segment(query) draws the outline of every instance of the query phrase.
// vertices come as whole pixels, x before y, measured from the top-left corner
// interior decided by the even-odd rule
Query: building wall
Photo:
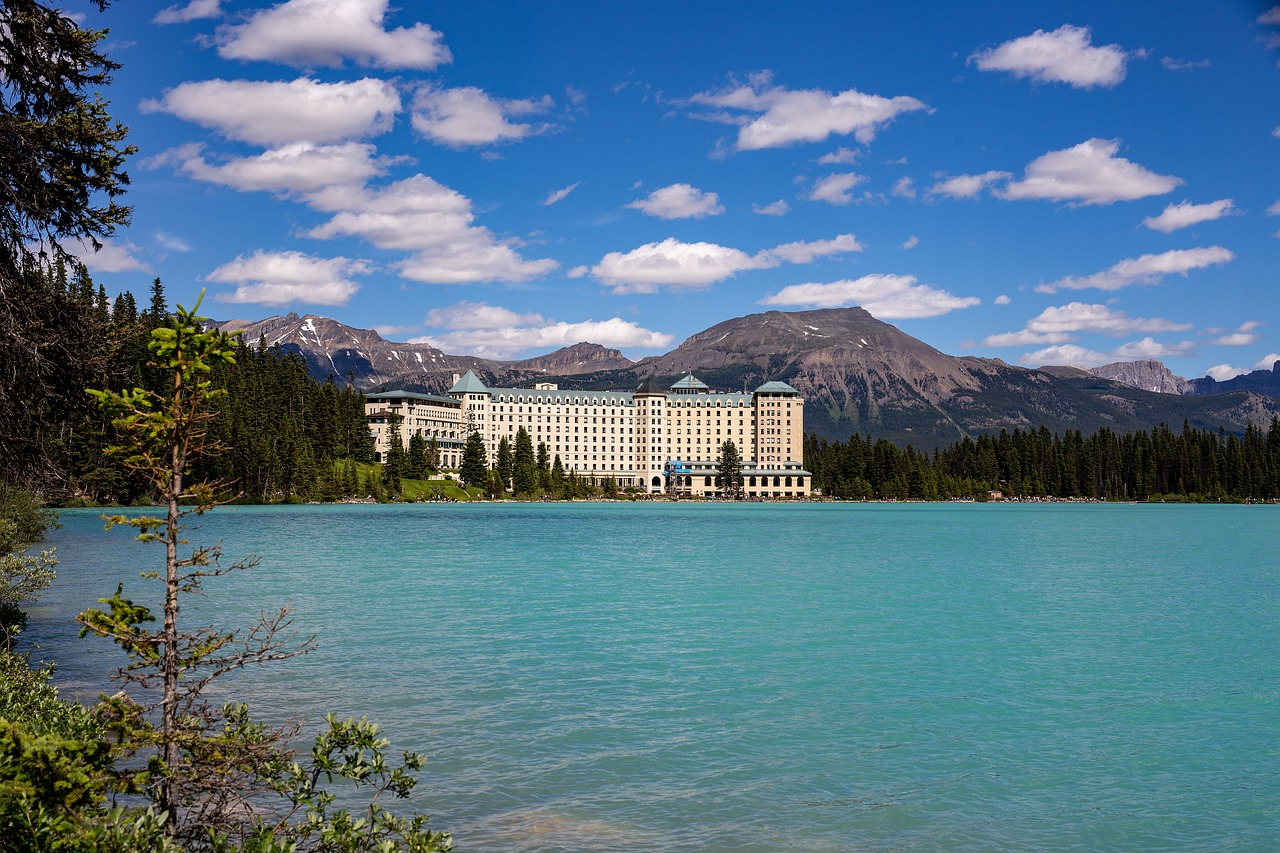
[[[724,441],[733,441],[744,464],[744,484],[756,477],[758,485],[744,485],[747,497],[795,497],[808,495],[810,479],[803,467],[803,399],[792,390],[737,393],[683,390],[677,393],[560,390],[548,382],[526,389],[469,387],[452,395],[454,406],[431,396],[389,393],[370,395],[367,410],[380,454],[386,454],[391,426],[380,411],[403,417],[401,437],[406,446],[412,430],[422,430],[425,437],[438,436],[445,467],[458,467],[466,437],[476,431],[484,438],[490,467],[495,464],[498,444],[505,437],[513,447],[520,427],[528,431],[535,449],[544,443],[552,460],[558,456],[565,470],[598,480],[612,478],[621,487],[641,487],[653,493],[670,491],[693,495],[720,494],[714,475]],[[678,460],[694,473],[677,477],[666,470],[670,461]]]

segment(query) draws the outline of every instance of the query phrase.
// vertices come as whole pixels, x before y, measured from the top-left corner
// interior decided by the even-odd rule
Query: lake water
[[[293,601],[300,629],[320,635],[314,654],[240,675],[232,690],[268,718],[297,713],[314,725],[328,710],[375,718],[396,744],[431,756],[415,805],[456,836],[458,849],[484,851],[1275,850],[1280,831],[1280,506],[623,504],[619,503],[223,508],[206,517],[192,541],[224,540],[227,555],[259,554],[260,568],[208,582],[208,595],[183,611],[188,624],[241,625],[260,610]],[[62,561],[59,579],[33,612],[30,631],[70,692],[92,695],[121,656],[104,640],[76,639],[72,616],[126,580],[126,593],[146,600],[137,570],[156,567],[162,551],[133,543],[124,529],[105,534],[95,511],[67,511],[53,539]]]

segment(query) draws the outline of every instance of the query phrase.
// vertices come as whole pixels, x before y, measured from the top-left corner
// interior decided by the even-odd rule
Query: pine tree
[[[512,489],[512,485],[514,473],[514,460],[510,443],[504,435],[499,441],[496,456],[495,470],[499,477],[505,491]]]
[[[515,494],[526,497],[532,495],[538,489],[540,478],[531,438],[523,426],[518,429],[515,442],[513,466],[513,490]]]
[[[483,439],[479,432],[473,432],[468,438],[464,448],[459,474],[462,482],[469,487],[477,486],[483,488],[488,480],[487,454]]]
[[[736,446],[733,441],[727,440],[720,446],[720,457],[717,469],[718,473],[717,478],[723,496],[730,499],[741,499],[743,492],[743,485],[742,462]]]

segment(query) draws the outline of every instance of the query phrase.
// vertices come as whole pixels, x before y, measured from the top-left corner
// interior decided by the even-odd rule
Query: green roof
[[[758,394],[763,393],[767,394],[771,393],[794,394],[798,394],[798,391],[788,384],[780,381],[769,381],[757,388],[754,393]]]
[[[449,397],[405,391],[368,392],[365,396],[367,400],[377,402],[401,399],[438,403],[448,405],[460,405],[459,401]]]
[[[710,390],[708,386],[689,373],[674,383],[671,387],[674,390],[687,390],[691,389],[700,390]]]
[[[472,370],[468,370],[448,391],[449,394],[484,393],[488,393],[489,390]]]

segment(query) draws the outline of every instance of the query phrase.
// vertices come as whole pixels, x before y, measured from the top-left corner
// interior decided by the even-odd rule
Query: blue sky
[[[107,50],[123,66],[106,96],[140,150],[130,167],[133,222],[86,262],[107,288],[145,294],[151,277],[160,275],[172,300],[190,304],[205,287],[207,315],[254,320],[288,311],[320,314],[400,340],[427,340],[449,352],[519,359],[587,339],[636,357],[662,352],[718,321],[760,311],[857,305],[950,354],[994,357],[1029,366],[1159,358],[1181,375],[1226,377],[1280,359],[1280,5],[1244,2],[1025,3],[842,2],[797,4],[418,2],[393,7],[385,0],[292,0],[278,4],[196,0],[176,6],[122,1],[104,12],[74,9],[87,25],[110,28]]]

